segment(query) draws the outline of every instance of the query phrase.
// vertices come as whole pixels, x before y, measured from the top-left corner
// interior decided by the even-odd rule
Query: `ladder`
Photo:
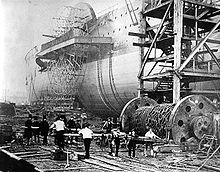
[[[131,2],[131,0],[125,0],[126,6],[129,13],[130,17],[132,21],[133,26],[134,25],[137,25],[138,23],[137,17],[136,16],[135,11]]]

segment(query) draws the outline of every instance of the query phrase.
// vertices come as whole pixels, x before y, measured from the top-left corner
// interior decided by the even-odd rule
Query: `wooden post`
[[[144,16],[143,17],[143,13],[145,9],[145,0],[142,0],[141,9],[139,16],[140,20],[140,27],[139,32],[142,34],[146,34],[145,29],[146,31],[146,20]],[[138,97],[143,97],[142,91],[144,90],[144,80],[143,82],[142,77],[140,77],[139,78],[139,84]],[[140,68],[142,67],[144,59],[144,47],[139,47],[139,51],[140,63]],[[139,43],[144,43],[145,39],[146,38],[143,38],[139,37]],[[143,71],[142,76],[143,76],[144,72]]]
[[[175,35],[174,40],[174,70],[176,70],[180,67],[181,63],[181,51],[182,45],[181,47],[181,42],[183,31],[183,1],[181,0],[174,0],[174,31]],[[176,75],[174,73],[173,80],[173,103],[177,103],[180,99],[180,78]]]

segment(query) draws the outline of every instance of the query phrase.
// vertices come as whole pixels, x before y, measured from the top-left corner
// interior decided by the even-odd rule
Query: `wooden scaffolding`
[[[212,69],[214,65],[220,68],[220,60],[216,57],[215,52],[219,50],[220,39],[212,38],[213,33],[217,32],[220,27],[220,22],[219,18],[220,14],[220,5],[217,5],[217,1],[205,0],[148,0],[147,2],[143,0],[140,27],[140,33],[129,32],[129,35],[139,37],[139,43],[133,43],[134,46],[140,46],[140,51],[141,63],[138,75],[139,81],[139,96],[141,97],[153,91],[154,93],[168,92],[172,93],[172,100],[174,104],[180,100],[180,92],[189,91],[189,83],[201,82],[220,79],[220,74],[215,73]],[[146,22],[149,17],[160,19],[160,23],[154,26],[151,26]],[[154,86],[153,90],[145,89],[144,84],[145,81],[157,83]],[[154,62],[152,69],[147,73],[144,72],[145,67],[148,62]],[[153,72],[155,67],[162,62],[164,68],[159,72]],[[159,57],[155,50],[160,49],[163,53]]]

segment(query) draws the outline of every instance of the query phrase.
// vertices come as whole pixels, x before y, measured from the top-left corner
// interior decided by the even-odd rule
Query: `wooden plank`
[[[91,158],[92,158],[99,161],[103,162],[112,166],[118,167],[122,169],[127,170],[129,169],[129,165],[127,166],[125,166],[116,162],[111,162],[111,160],[107,159],[102,158],[104,157],[98,158],[100,157],[91,156]]]
[[[42,146],[40,146],[41,149],[54,153],[55,153],[55,149],[57,148],[53,147],[55,148],[50,148]]]
[[[96,167],[70,167],[72,168],[68,168],[54,169],[42,169],[43,172],[57,171],[71,171],[75,170],[88,169],[93,169]]]
[[[145,80],[149,80],[160,79],[169,77],[173,76],[173,72],[162,72],[164,73],[160,73],[147,76],[142,76],[142,79]]]
[[[25,152],[15,152],[14,154],[18,156],[21,155],[35,154],[38,152],[36,151],[29,151]]]
[[[106,164],[99,162],[101,161],[92,160],[91,158],[89,159],[80,160],[82,161],[93,165],[98,166],[109,169],[115,171],[123,171],[123,169],[116,167]]]
[[[115,171],[123,171],[123,169],[116,167],[106,164],[102,163],[99,161],[94,160],[90,159],[85,159],[81,161],[94,165],[109,169]]]
[[[52,154],[50,153],[41,153],[37,154],[25,155],[19,156],[21,158],[28,158],[42,156],[49,156]]]
[[[192,77],[196,77],[197,78],[192,79],[195,80],[193,79],[197,80],[195,79],[198,78],[197,82],[201,81],[199,82],[211,80],[216,80],[220,79],[220,75],[215,73],[206,73],[202,72],[190,71],[182,71],[181,74],[184,78],[184,76]]]
[[[102,135],[107,136],[111,135],[111,133],[104,134],[103,132],[103,134],[97,133],[93,133],[93,137],[102,137]],[[71,136],[76,137],[81,135],[74,133],[73,133],[65,133],[64,136]],[[122,136],[126,136],[126,133],[124,132],[120,132],[119,136],[120,134],[121,138]]]
[[[171,55],[165,56],[154,58],[150,58],[149,57],[148,62],[161,62],[169,60],[173,60],[173,56],[174,58],[173,54],[169,54]]]

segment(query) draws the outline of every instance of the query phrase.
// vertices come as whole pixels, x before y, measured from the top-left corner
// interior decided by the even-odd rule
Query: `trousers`
[[[89,152],[90,148],[91,140],[93,139],[89,138],[85,138],[84,140],[84,144],[86,155],[85,153],[85,158],[89,158],[90,156]]]

